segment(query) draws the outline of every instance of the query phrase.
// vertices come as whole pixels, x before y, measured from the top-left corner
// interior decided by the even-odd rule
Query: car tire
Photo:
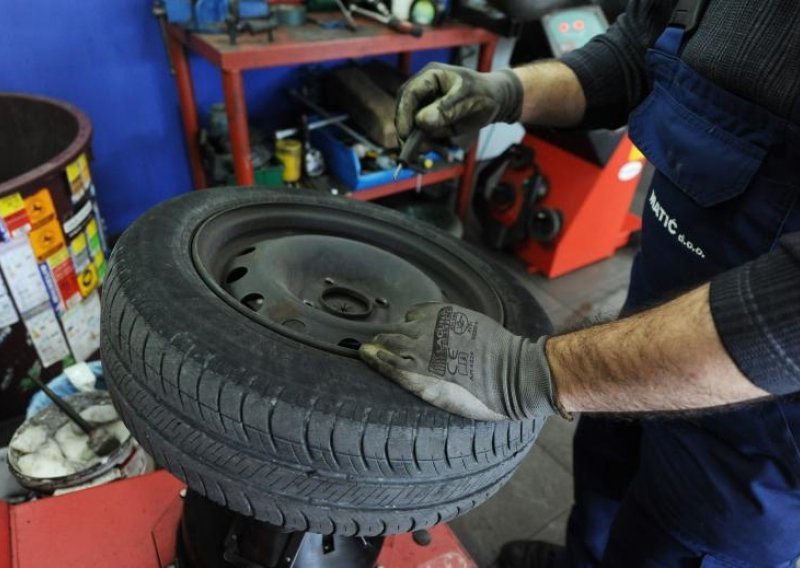
[[[403,242],[424,242],[425,255],[442,254],[441,267],[410,255],[408,261],[424,270],[443,270],[448,263],[474,271],[499,302],[507,329],[534,338],[551,331],[549,321],[535,300],[511,276],[464,243],[440,231],[379,206],[309,192],[242,188],[220,188],[183,195],[157,206],[138,219],[120,238],[112,253],[103,297],[101,353],[110,392],[125,422],[156,461],[207,498],[234,511],[287,529],[329,534],[374,536],[422,529],[456,517],[491,497],[509,478],[536,440],[542,420],[483,422],[457,417],[429,405],[368,368],[352,353],[304,341],[257,321],[231,296],[215,287],[198,267],[197,244],[202,228],[221,216],[250,211],[254,217],[279,210],[287,232],[344,232],[347,239],[369,239],[374,226],[386,241],[370,243],[403,257]],[[311,217],[320,227],[303,228]]]

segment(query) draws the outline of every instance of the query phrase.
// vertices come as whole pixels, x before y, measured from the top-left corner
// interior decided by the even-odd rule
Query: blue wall
[[[153,204],[190,189],[190,175],[186,161],[174,86],[169,75],[158,28],[149,10],[149,2],[126,0],[83,0],[76,2],[45,0],[12,0],[4,3],[2,30],[0,37],[0,89],[41,94],[69,101],[86,111],[94,125],[93,149],[95,158],[92,167],[103,213],[112,234],[119,232],[139,214]]]
[[[4,0],[0,27],[0,90],[35,93],[66,100],[82,108],[93,122],[94,131],[92,168],[101,208],[111,234],[118,234],[139,215],[158,202],[191,189],[191,180],[183,139],[174,81],[170,75],[157,23],[151,14],[151,0]],[[303,72],[298,67],[245,73],[249,109],[253,123],[283,127],[293,108],[277,88],[298,83]],[[192,60],[196,94],[202,110],[222,98],[220,78],[216,69],[201,60]],[[415,68],[433,55],[420,54],[415,59]]]

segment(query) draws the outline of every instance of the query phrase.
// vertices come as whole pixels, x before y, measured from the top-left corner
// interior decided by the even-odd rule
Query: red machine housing
[[[55,497],[49,497],[15,506],[0,501],[0,568],[76,568],[99,567],[130,568],[165,568],[175,561],[177,536],[183,505],[181,494],[186,485],[164,471],[153,473]],[[430,530],[430,543],[423,545],[415,543],[410,533],[387,537],[376,565],[388,568],[476,568],[475,564],[446,525],[438,525]]]
[[[527,262],[530,272],[539,272],[551,278],[556,277],[611,256],[617,249],[626,245],[631,234],[641,229],[641,217],[630,212],[631,202],[641,176],[645,158],[625,134],[605,165],[597,165],[548,141],[526,134],[522,144],[532,147],[541,174],[548,180],[549,190],[546,195],[536,202],[536,207],[560,212],[562,222],[561,229],[552,241],[542,242],[528,238],[514,246],[515,253]]]

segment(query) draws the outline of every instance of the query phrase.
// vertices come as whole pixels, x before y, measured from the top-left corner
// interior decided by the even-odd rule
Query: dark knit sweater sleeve
[[[587,110],[582,126],[591,127],[615,128],[626,123],[630,111],[641,102],[649,91],[649,84],[645,64],[645,54],[666,27],[675,4],[677,0],[630,0],[626,10],[604,34],[594,38],[582,48],[566,53],[561,60],[575,72],[583,88],[587,101]]]
[[[724,273],[712,280],[710,290],[710,307],[717,330],[726,349],[740,370],[756,385],[772,394],[779,395],[800,391],[800,232],[784,236],[776,250],[742,266]]]

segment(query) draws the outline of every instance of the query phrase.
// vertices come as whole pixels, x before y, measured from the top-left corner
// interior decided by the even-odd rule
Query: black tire
[[[334,214],[363,215],[404,231],[411,231],[459,256],[481,272],[502,300],[506,327],[519,334],[537,336],[550,331],[549,322],[536,301],[507,274],[452,237],[383,207],[309,193],[225,188],[187,194],[157,206],[134,223],[119,240],[110,259],[110,270],[103,297],[102,359],[112,396],[128,427],[156,460],[195,490],[231,510],[292,530],[367,536],[412,531],[454,518],[487,499],[504,484],[533,444],[542,421],[477,422],[451,415],[428,405],[367,368],[358,359],[299,343],[246,317],[209,288],[192,262],[191,245],[197,226],[217,213],[252,204],[294,203],[324,208]]]

